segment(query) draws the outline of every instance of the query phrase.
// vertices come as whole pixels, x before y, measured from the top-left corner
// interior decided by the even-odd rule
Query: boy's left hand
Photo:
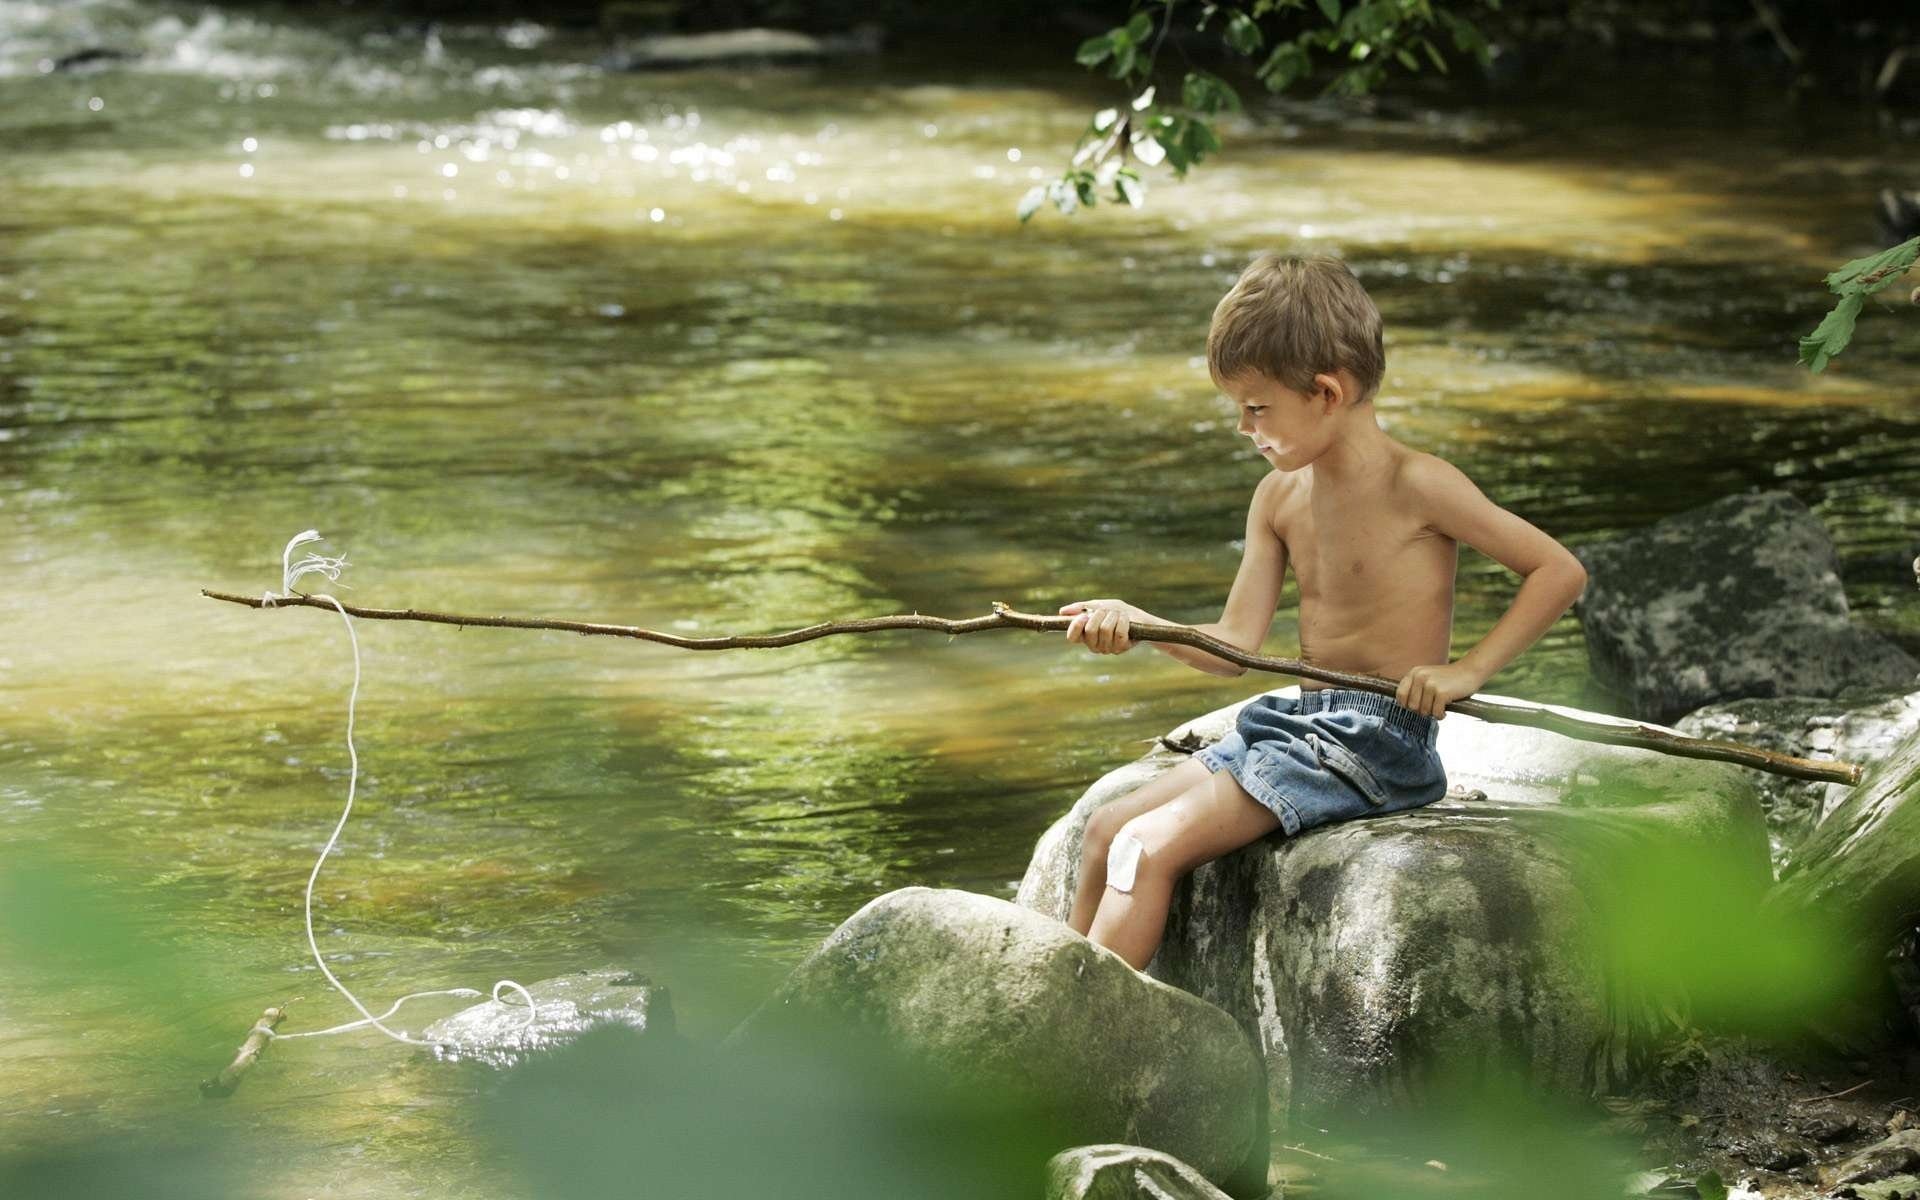
[[[1425,665],[1412,668],[1401,681],[1395,699],[1402,706],[1438,719],[1444,719],[1446,704],[1471,696],[1484,681],[1473,670],[1457,663],[1442,665]]]

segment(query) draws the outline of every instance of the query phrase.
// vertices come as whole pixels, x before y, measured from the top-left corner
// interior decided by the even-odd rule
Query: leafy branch
[[[1187,63],[1175,98],[1163,99],[1153,79],[1159,52],[1176,20],[1190,16],[1199,32],[1213,26],[1230,54],[1254,63],[1253,75],[1270,93],[1279,93],[1328,69],[1321,95],[1363,96],[1375,90],[1393,68],[1419,73],[1425,64],[1444,74],[1450,69],[1438,41],[1484,65],[1490,60],[1487,39],[1467,17],[1432,0],[1252,0],[1246,3],[1219,3],[1212,0],[1139,0],[1127,23],[1081,43],[1075,60],[1090,69],[1103,69],[1126,87],[1128,103],[1098,111],[1078,140],[1067,170],[1056,180],[1030,188],[1016,207],[1022,223],[1050,201],[1064,215],[1096,204],[1103,195],[1136,208],[1143,205],[1147,188],[1139,170],[1166,164],[1177,178],[1222,147],[1215,121],[1221,114],[1244,110],[1236,89],[1219,75]],[[1479,7],[1497,11],[1500,0],[1470,0]]]
[[[1829,360],[1848,345],[1853,335],[1857,319],[1869,297],[1896,281],[1920,258],[1920,236],[1876,254],[1851,261],[1826,277],[1828,288],[1842,298],[1811,333],[1799,340],[1799,359],[1814,373],[1821,372]],[[1914,302],[1920,303],[1920,288],[1913,293]]]

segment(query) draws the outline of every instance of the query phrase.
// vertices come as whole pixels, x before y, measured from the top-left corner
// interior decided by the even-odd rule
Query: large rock
[[[1920,727],[1920,692],[1855,689],[1834,697],[1787,697],[1737,700],[1706,706],[1675,722],[1679,731],[1699,738],[1746,743],[1804,759],[1851,762],[1864,768],[1891,755],[1906,737]],[[1756,776],[1768,826],[1771,856],[1776,874],[1787,868],[1818,824],[1855,790],[1849,785],[1764,774]]]
[[[661,1035],[674,1033],[674,1015],[668,993],[644,977],[614,967],[541,980],[526,987],[534,1002],[533,1021],[529,1024],[527,1006],[516,994],[504,991],[505,1000],[491,998],[429,1025],[421,1036],[438,1044],[436,1052],[442,1059],[475,1061],[498,1067],[517,1065],[533,1055],[569,1045],[589,1030],[613,1026]]]
[[[1115,955],[1051,920],[1002,900],[964,892],[913,887],[882,895],[855,913],[800,965],[723,1044],[736,1052],[809,1035],[824,1024],[884,1045],[935,1078],[1044,1113],[1062,1132],[1061,1146],[1116,1141],[1170,1153],[1238,1196],[1264,1195],[1268,1135],[1261,1059],[1234,1018],[1199,998],[1140,974]]]
[[[1831,696],[1850,686],[1912,688],[1920,663],[1881,636],[1852,626],[1832,544],[1820,521],[1793,495],[1775,492],[1735,496],[1663,520],[1642,531],[1579,550],[1590,580],[1577,606],[1594,674],[1604,685],[1621,694],[1632,713],[1667,722],[1706,704],[1742,697]]]
[[[1139,1146],[1109,1144],[1078,1147],[1058,1154],[1048,1163],[1046,1200],[1226,1200],[1226,1196],[1191,1167],[1164,1153]]]
[[[1891,754],[1869,766],[1860,784],[1818,825],[1767,899],[1779,911],[1816,914],[1836,925],[1834,949],[1877,959],[1920,913],[1920,729],[1909,733]]]
[[[1275,1122],[1376,1108],[1413,1097],[1442,1075],[1517,1068],[1533,1086],[1573,1095],[1603,1088],[1630,1074],[1654,1021],[1644,1001],[1605,976],[1599,952],[1603,876],[1623,846],[1712,847],[1733,857],[1738,884],[1757,894],[1769,879],[1765,838],[1752,773],[1731,766],[1579,741],[1537,730],[1451,714],[1442,722],[1439,747],[1452,786],[1448,798],[1428,808],[1316,829],[1292,840],[1276,834],[1194,871],[1176,890],[1165,938],[1148,973],[1224,1007],[1255,1036],[1265,1056]],[[1127,792],[1185,757],[1165,747],[1100,779],[1040,840],[1016,902],[1063,921],[1070,911],[1085,821],[1094,808]],[[1224,734],[1240,705],[1209,713],[1170,735],[1165,741],[1194,748]],[[1484,791],[1483,798],[1458,799],[1461,788]]]

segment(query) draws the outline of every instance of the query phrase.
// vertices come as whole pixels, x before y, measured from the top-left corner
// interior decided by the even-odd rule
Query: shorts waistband
[[[1437,735],[1437,721],[1431,717],[1406,708],[1390,697],[1367,691],[1340,688],[1320,689],[1301,689],[1299,711],[1305,713],[1336,710],[1353,710],[1382,717],[1390,727],[1396,728],[1416,738],[1427,739]]]

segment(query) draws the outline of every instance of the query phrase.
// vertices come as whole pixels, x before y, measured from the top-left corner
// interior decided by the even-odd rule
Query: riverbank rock
[[[882,1045],[925,1074],[974,1095],[990,1096],[1043,1113],[1063,1134],[1059,1146],[1114,1142],[1142,1145],[1173,1155],[1236,1196],[1264,1196],[1267,1137],[1261,1060],[1241,1027],[1226,1013],[1195,996],[1147,977],[1057,922],[994,897],[916,887],[884,894],[855,913],[795,970],[722,1044],[734,1053],[810,1035],[824,1025]]]
[[[1907,734],[1892,753],[1869,766],[1860,784],[1849,790],[1840,804],[1821,821],[1767,898],[1769,905],[1786,912],[1818,913],[1834,925],[1836,956],[1849,952],[1876,958],[1913,926],[1913,914],[1920,909],[1920,729]]]
[[[632,39],[621,44],[601,62],[606,69],[624,71],[675,70],[767,64],[813,63],[839,57],[879,54],[885,34],[878,24],[864,23],[847,33],[820,37],[796,31],[765,28],[751,28],[692,34],[666,34]]]
[[[1693,737],[1745,743],[1799,757],[1825,761],[1847,761],[1866,767],[1891,755],[1905,738],[1920,728],[1920,691],[1850,689],[1833,698],[1799,696],[1736,700],[1705,706],[1677,721],[1674,728]],[[1798,780],[1770,773],[1755,776],[1768,826],[1771,859],[1777,875],[1789,865],[1819,822],[1845,800],[1854,788],[1845,784]]]
[[[1710,703],[1744,697],[1831,696],[1850,686],[1912,689],[1920,663],[1886,639],[1851,624],[1834,548],[1823,526],[1801,502],[1785,492],[1733,496],[1656,523],[1651,528],[1578,551],[1590,580],[1577,606],[1594,675],[1637,715],[1663,722]]]
[[[1530,1086],[1564,1094],[1586,1094],[1630,1077],[1655,1021],[1644,1002],[1607,977],[1601,961],[1601,897],[1622,851],[1710,847],[1733,862],[1733,882],[1756,895],[1769,879],[1764,831],[1750,771],[1448,715],[1438,743],[1453,788],[1478,789],[1483,799],[1446,798],[1432,807],[1313,830],[1295,839],[1275,835],[1195,870],[1176,890],[1165,939],[1147,972],[1226,1009],[1252,1033],[1264,1054],[1275,1122],[1373,1110],[1418,1098],[1438,1079],[1516,1070]],[[1186,756],[1165,747],[1100,779],[1039,841],[1016,902],[1059,920],[1069,915],[1086,818],[1096,806],[1123,795]],[[1212,742],[1231,727],[1238,704],[1202,716],[1164,740],[1188,748]]]
[[[539,1053],[569,1045],[590,1030],[614,1025],[657,1035],[673,1034],[675,1024],[669,993],[641,976],[614,967],[540,980],[527,988],[535,1004],[535,1020],[529,1026],[525,1004],[516,993],[502,992],[503,1000],[489,999],[429,1025],[421,1037],[442,1044],[436,1053],[447,1061],[475,1061],[499,1068],[516,1065]]]
[[[1895,1176],[1909,1176],[1920,1167],[1920,1129],[1904,1129],[1855,1153],[1823,1174],[1829,1187],[1887,1180]]]
[[[1055,1156],[1048,1164],[1046,1200],[1227,1200],[1227,1196],[1187,1164],[1161,1152],[1138,1146],[1108,1144],[1078,1147]]]

